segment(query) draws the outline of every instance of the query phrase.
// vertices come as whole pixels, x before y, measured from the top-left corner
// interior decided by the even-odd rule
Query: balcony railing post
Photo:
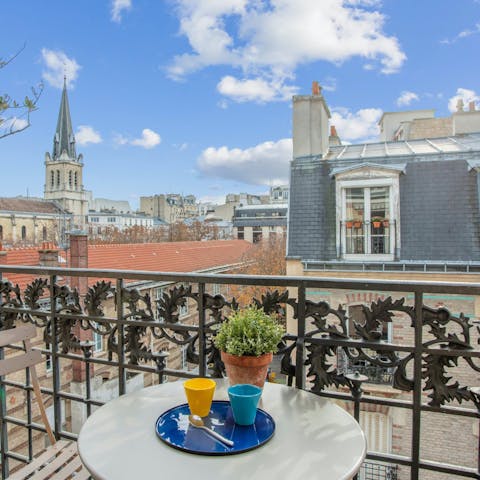
[[[414,334],[415,338],[414,345],[414,364],[413,368],[414,380],[413,400],[412,423],[412,444],[411,455],[412,459],[411,476],[411,480],[419,480],[420,444],[420,433],[421,417],[422,395],[422,360],[423,316],[423,292],[415,291],[415,297]]]
[[[9,474],[9,461],[6,455],[8,451],[8,443],[7,424],[4,420],[6,413],[6,390],[5,386],[3,382],[4,377],[2,376],[0,379],[0,413],[1,435],[1,454],[0,452],[1,464],[2,478],[7,478]],[[0,346],[0,360],[4,360],[4,348]],[[1,273],[0,278],[1,280]]]
[[[60,438],[60,433],[62,429],[61,418],[61,398],[59,394],[61,389],[60,370],[60,360],[58,354],[58,338],[57,333],[59,329],[57,324],[58,320],[56,313],[57,313],[56,296],[56,288],[57,275],[50,275],[50,307],[51,329],[52,366],[53,384],[53,396],[54,418],[54,433],[57,440]]]
[[[205,287],[205,283],[199,283],[198,288],[198,301],[199,323],[198,337],[199,345],[199,374],[202,378],[206,376],[206,371],[207,367],[206,362],[206,351],[205,344],[206,340],[205,331],[205,312],[204,303]]]
[[[296,378],[295,380],[296,388],[305,389],[305,343],[306,321],[306,289],[303,283],[298,287],[297,331],[296,354],[296,360],[295,364],[296,370]]]
[[[116,298],[115,298],[117,314],[118,347],[117,354],[118,357],[119,371],[118,381],[119,395],[125,394],[126,390],[126,382],[125,359],[124,337],[123,298],[123,279],[117,279],[116,284]]]

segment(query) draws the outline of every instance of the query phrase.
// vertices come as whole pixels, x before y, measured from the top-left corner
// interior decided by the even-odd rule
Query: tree
[[[30,126],[30,114],[38,108],[37,104],[44,88],[41,82],[36,88],[31,87],[31,96],[27,96],[21,101],[14,100],[8,93],[0,94],[0,139],[23,131]],[[13,55],[7,59],[0,58],[0,70],[6,67],[25,49],[25,45]]]
[[[283,235],[272,235],[267,239],[263,240],[255,244],[247,251],[242,260],[246,265],[239,273],[250,275],[266,275],[281,276],[286,275],[286,237]],[[237,301],[242,308],[251,304],[253,298],[260,300],[262,296],[267,292],[276,290],[283,291],[283,287],[246,286],[234,285],[230,288],[231,294]]]

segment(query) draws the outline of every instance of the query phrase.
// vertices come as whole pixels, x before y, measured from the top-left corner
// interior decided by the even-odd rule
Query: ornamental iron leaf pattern
[[[19,288],[18,284],[14,287],[9,281],[0,281],[0,307],[20,308],[22,305],[20,288]],[[5,311],[2,309],[0,313],[0,329],[3,330],[9,329],[14,327],[14,324],[17,317],[17,313]]]
[[[89,329],[106,338],[109,358],[120,353],[126,356],[127,365],[133,366],[149,362],[155,366],[160,374],[165,370],[167,354],[163,349],[171,345],[185,349],[187,363],[199,365],[201,351],[210,376],[222,376],[224,371],[219,352],[212,342],[218,327],[231,311],[240,308],[235,298],[228,299],[219,294],[200,293],[189,285],[176,285],[164,290],[162,296],[153,304],[149,294],[134,288],[122,288],[119,293],[110,281],[101,280],[90,287],[82,300],[77,290],[64,284],[49,285],[50,279],[38,278],[31,281],[22,293],[19,286],[0,279],[0,329],[14,328],[16,322],[30,322],[42,329],[47,347],[55,342],[62,353],[80,352],[83,344],[77,336],[78,328]],[[312,392],[319,393],[329,387],[352,387],[346,376],[345,363],[375,366],[393,372],[393,388],[411,392],[415,386],[410,367],[416,356],[412,353],[400,354],[393,345],[382,339],[382,331],[400,315],[410,318],[412,329],[417,325],[414,308],[405,303],[405,298],[393,299],[389,297],[361,306],[363,320],[352,321],[343,305],[333,308],[328,302],[307,300],[301,307],[297,299],[289,297],[288,291],[275,290],[263,293],[260,299],[253,298],[251,304],[285,321],[287,305],[292,309],[294,320],[299,321],[300,306],[306,323],[305,339],[287,333],[279,346],[281,361],[281,371],[291,379],[296,375],[297,350],[305,347],[304,363]],[[439,407],[447,403],[474,400],[472,392],[456,378],[455,370],[461,362],[476,372],[480,372],[478,356],[472,355],[472,332],[480,334],[480,327],[472,331],[473,323],[463,314],[453,315],[444,307],[435,309],[423,305],[422,312],[423,343],[415,348],[421,348],[421,365],[422,387],[430,405]],[[203,306],[203,326],[184,320],[181,310],[190,303]],[[124,325],[120,328],[117,321],[106,316],[107,303],[123,308],[120,317]],[[192,320],[200,319],[198,308],[190,312]]]

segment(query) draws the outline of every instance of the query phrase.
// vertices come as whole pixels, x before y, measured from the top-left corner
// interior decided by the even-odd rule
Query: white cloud
[[[102,142],[102,136],[90,126],[86,125],[79,125],[77,131],[75,135],[76,142],[80,145],[97,144]]]
[[[414,101],[418,101],[419,99],[418,95],[416,93],[409,91],[402,91],[400,95],[397,99],[396,102],[399,107],[403,106],[407,106],[411,104],[413,100]]]
[[[120,23],[122,19],[122,15],[123,11],[127,11],[131,9],[132,5],[131,0],[112,0],[111,3],[111,20],[115,22]]]
[[[135,139],[130,142],[132,145],[139,146],[146,149],[150,149],[153,148],[161,143],[161,138],[159,134],[150,129],[147,128],[142,130],[142,137]]]
[[[43,61],[46,68],[42,73],[42,78],[52,86],[56,88],[63,88],[64,81],[64,77],[66,77],[67,86],[72,89],[78,77],[78,72],[82,67],[73,58],[69,58],[64,52],[51,50],[44,48],[41,51]]]
[[[301,65],[319,61],[326,61],[338,64],[356,56],[362,57],[370,67],[374,65],[385,73],[391,73],[399,70],[406,58],[396,38],[383,32],[385,16],[373,7],[380,6],[377,0],[330,0],[326,1],[310,0],[298,0],[294,2],[285,0],[175,0],[177,14],[180,21],[180,33],[188,39],[191,51],[175,57],[167,70],[173,79],[180,79],[192,72],[209,66],[226,65],[242,70],[242,80],[227,77],[219,83],[219,91],[231,92],[228,82],[242,88],[243,93],[234,98],[243,101],[250,99],[268,101],[277,100],[286,96],[286,90],[295,88],[286,84],[293,81],[296,69]],[[276,96],[264,90],[266,85],[276,85]]]
[[[27,120],[22,118],[15,117],[3,118],[0,115],[0,136],[8,132],[12,133],[20,131],[26,128],[29,124]]]
[[[262,103],[278,100],[282,101],[291,99],[292,95],[298,90],[294,87],[284,85],[283,82],[275,82],[260,78],[239,80],[232,76],[226,76],[221,79],[217,86],[217,90],[223,95],[230,98],[235,101],[240,102],[252,101]]]
[[[142,130],[141,137],[134,139],[130,139],[120,134],[114,134],[114,142],[119,146],[128,145],[138,146],[147,149],[151,149],[160,144],[161,142],[161,138],[159,134],[148,128]]]
[[[229,179],[257,185],[272,185],[288,183],[289,173],[289,163],[292,158],[292,139],[283,139],[276,142],[268,141],[247,149],[231,148],[224,146],[218,148],[210,147],[204,150],[197,161],[197,166],[200,172],[209,176]]]
[[[457,109],[457,103],[459,99],[463,100],[464,107],[468,107],[468,104],[473,101],[476,105],[476,109],[480,108],[480,98],[478,94],[477,96],[476,91],[463,88],[458,88],[456,93],[457,94],[450,98],[448,103],[448,107],[451,112],[455,112]]]
[[[114,138],[113,139],[114,143],[120,146],[126,145],[130,142],[129,141],[126,137],[121,134],[114,134]]]
[[[185,143],[177,144],[172,145],[180,151],[185,151],[188,147],[188,143],[184,142]]]
[[[225,204],[226,195],[204,195],[198,199],[198,202],[203,203],[216,205],[220,205]]]
[[[361,109],[354,113],[345,108],[332,108],[330,124],[335,126],[339,136],[342,142],[353,143],[360,143],[365,142],[378,141],[379,128],[378,127],[378,122],[383,112],[381,109],[373,108],[369,108]]]
[[[444,39],[440,41],[440,43],[449,45],[455,43],[459,40],[468,37],[472,35],[479,34],[480,32],[480,22],[479,22],[472,28],[463,30],[451,39]]]

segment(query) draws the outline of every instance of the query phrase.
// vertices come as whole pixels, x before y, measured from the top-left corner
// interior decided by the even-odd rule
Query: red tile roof
[[[229,265],[241,262],[243,254],[253,245],[243,240],[215,240],[217,241],[191,242],[177,242],[129,244],[88,245],[88,260],[89,268],[97,269],[140,270],[162,272],[196,272]],[[39,247],[35,248],[26,248],[6,249],[7,256],[0,256],[0,264],[13,265],[24,265],[39,266]],[[32,276],[16,274],[5,274],[4,277],[9,279],[13,284],[18,283],[23,290],[30,281],[34,280]],[[59,252],[60,267],[66,267],[64,252]]]

